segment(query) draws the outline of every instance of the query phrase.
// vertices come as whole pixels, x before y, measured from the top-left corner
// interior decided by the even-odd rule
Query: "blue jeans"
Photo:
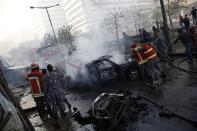
[[[187,43],[186,48],[186,53],[189,60],[192,60],[192,48],[193,44],[192,46],[193,43],[191,42],[189,43]]]

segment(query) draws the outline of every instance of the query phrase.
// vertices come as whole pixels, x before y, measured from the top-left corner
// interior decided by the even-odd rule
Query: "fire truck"
[[[56,65],[60,65],[65,64],[65,62],[68,51],[65,47],[56,45],[52,44],[54,45],[48,45],[40,47],[37,51],[38,55],[39,54],[41,58],[41,65],[45,66],[50,63],[51,64]]]

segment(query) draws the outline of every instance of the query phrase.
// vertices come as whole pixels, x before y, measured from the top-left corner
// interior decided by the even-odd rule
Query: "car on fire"
[[[136,62],[131,60],[131,61],[128,62],[123,64],[118,64],[110,60],[111,57],[112,59],[112,56],[103,56],[87,64],[78,72],[77,77],[82,81],[88,81],[90,85],[91,84],[103,84],[115,81],[120,81],[138,79],[139,77],[139,68]],[[83,75],[86,74],[85,76]]]

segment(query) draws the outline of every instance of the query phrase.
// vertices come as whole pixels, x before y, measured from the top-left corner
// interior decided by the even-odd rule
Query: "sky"
[[[33,35],[32,26],[33,25],[30,12],[31,11],[28,4],[27,3],[28,0],[0,0],[0,55],[6,55],[11,48],[15,47],[21,42],[31,40],[33,39]]]

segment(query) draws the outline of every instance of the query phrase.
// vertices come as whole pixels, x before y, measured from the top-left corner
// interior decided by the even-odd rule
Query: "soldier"
[[[47,91],[46,84],[43,84],[43,88],[45,93],[45,102],[46,110],[46,114],[50,116],[51,118],[55,115],[54,114],[52,110],[51,104],[50,103],[47,99],[48,95]],[[47,74],[47,69],[42,69],[43,79],[43,83],[45,80],[45,78]]]
[[[69,84],[65,82],[68,82],[67,78],[68,79],[67,77],[66,79],[66,72],[61,68],[56,68],[52,70],[54,71],[52,72],[55,72],[57,77],[57,80],[59,80],[61,85],[61,87],[63,91],[63,93],[66,89],[66,84]],[[67,99],[66,98],[65,96],[64,99],[64,103],[65,101],[68,107],[70,112],[71,112],[71,106]],[[53,69],[53,66],[49,64],[48,66],[50,67],[50,65]]]
[[[44,79],[46,92],[47,96],[47,100],[48,100],[52,107],[53,113],[55,114],[54,118],[57,119],[58,115],[58,111],[60,111],[61,115],[64,117],[66,115],[65,112],[65,106],[64,102],[66,102],[69,108],[70,111],[70,107],[71,107],[64,95],[64,91],[63,89],[60,81],[58,72],[54,71],[53,66],[49,64],[47,67],[47,68],[49,72],[45,77]]]
[[[67,84],[65,78],[66,80],[66,73],[63,69],[58,67],[57,69],[57,67],[52,71],[56,72],[57,78],[60,82],[63,89],[64,91],[65,89],[65,85]],[[48,64],[51,66],[53,65]]]

